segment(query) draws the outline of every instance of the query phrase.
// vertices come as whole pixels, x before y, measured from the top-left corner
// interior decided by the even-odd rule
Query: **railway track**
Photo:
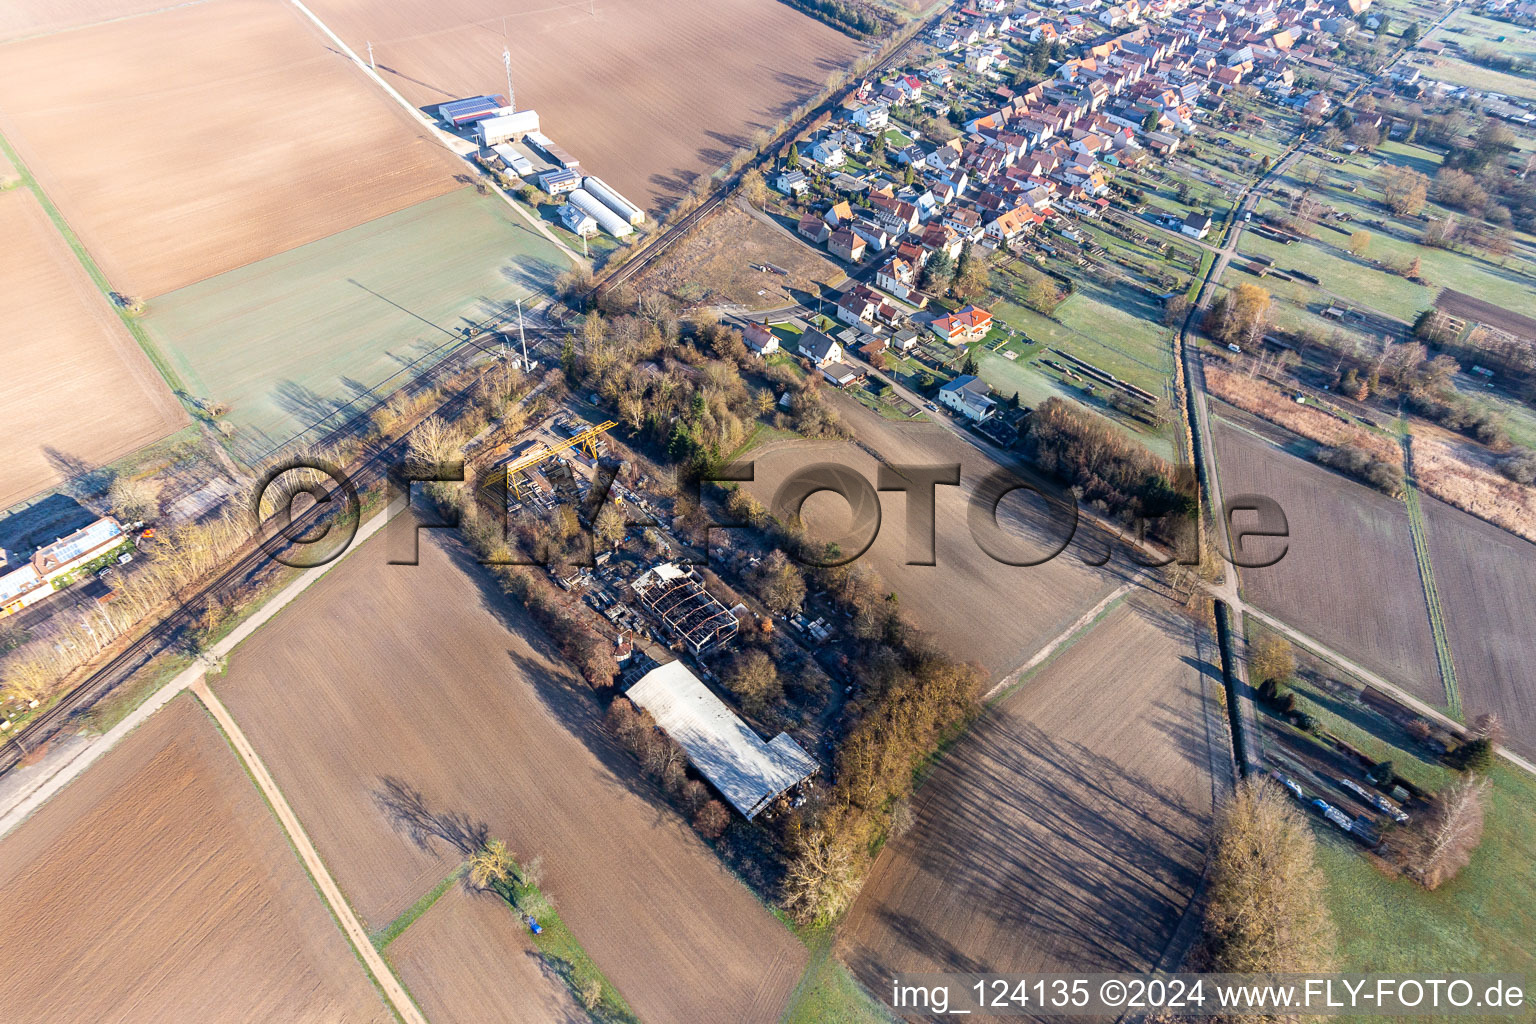
[[[194,624],[209,601],[221,604],[272,561],[271,545],[252,541],[223,572],[200,586],[167,615],[93,671],[52,706],[12,735],[0,747],[0,775],[12,769],[33,749],[50,739],[76,715],[95,704],[153,661],[181,644],[184,631]],[[397,394],[430,386],[468,368],[477,358],[493,351],[488,346],[472,337],[441,361],[422,370],[408,382],[326,434],[318,443],[338,440]],[[412,432],[408,431],[398,439],[382,445],[372,444],[345,471],[360,493],[384,481],[391,469],[402,461]],[[320,523],[331,506],[316,503],[295,516],[286,536],[300,537]],[[439,413],[452,417],[462,410],[474,385],[469,385],[448,397],[439,407]],[[530,348],[538,348],[566,334],[562,328],[541,327],[528,330]]]

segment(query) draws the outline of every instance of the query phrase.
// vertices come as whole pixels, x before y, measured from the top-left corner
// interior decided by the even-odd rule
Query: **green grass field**
[[[1490,774],[1493,787],[1483,842],[1462,874],[1433,892],[1386,873],[1329,824],[1313,817],[1330,905],[1339,934],[1339,971],[1357,973],[1427,973],[1446,970],[1536,975],[1536,950],[1529,938],[1536,926],[1536,872],[1531,865],[1531,851],[1536,848],[1536,778],[1501,760]],[[1436,790],[1453,780],[1455,772],[1424,756],[1396,723],[1359,701],[1321,693],[1299,678],[1293,687],[1302,706],[1330,732],[1376,760],[1390,760],[1399,774],[1420,786]],[[1303,652],[1301,661],[1357,688],[1361,683]],[[1249,622],[1250,640],[1268,631]]]
[[[1411,882],[1388,877],[1359,854],[1358,848],[1325,825],[1319,825],[1319,860],[1327,879],[1328,897],[1340,935],[1340,970],[1371,973],[1457,971],[1536,974],[1536,950],[1530,939],[1536,928],[1536,873],[1531,864],[1531,850],[1536,847],[1536,781],[1520,770],[1501,763],[1492,773],[1493,790],[1484,839],[1468,867],[1456,878],[1431,893]]]
[[[1418,312],[1431,304],[1436,293],[1434,289],[1415,284],[1407,279],[1378,269],[1318,239],[1300,241],[1287,245],[1271,241],[1252,231],[1244,231],[1239,242],[1239,250],[1245,254],[1271,257],[1277,270],[1297,269],[1313,275],[1323,282],[1322,287],[1344,299],[1411,322]],[[1265,284],[1273,291],[1288,291],[1286,284],[1278,281]],[[1332,236],[1344,241],[1344,236],[1319,228],[1318,236]],[[1302,289],[1318,288],[1303,282]]]
[[[258,452],[291,439],[319,422],[336,423],[358,396],[384,383],[457,339],[467,324],[547,289],[568,263],[558,249],[524,222],[502,199],[463,189],[155,299],[141,322],[195,398],[226,403],[246,449]]]
[[[1326,165],[1325,185],[1313,192],[1322,201],[1352,218],[1344,232],[1362,228],[1372,234],[1364,263],[1345,251],[1350,235],[1320,224],[1314,228],[1315,239],[1282,246],[1245,231],[1240,247],[1244,253],[1272,256],[1280,268],[1295,267],[1320,277],[1331,292],[1407,320],[1429,305],[1442,286],[1477,295],[1515,312],[1536,316],[1536,278],[1516,253],[1504,258],[1504,263],[1477,254],[1422,246],[1416,242],[1425,229],[1422,220],[1397,217],[1381,206],[1380,164],[1404,164],[1431,176],[1438,170],[1438,155],[1412,144],[1390,143],[1382,146],[1378,157],[1353,156],[1342,165]],[[1405,265],[1418,256],[1427,286],[1417,286],[1407,279],[1369,265],[1372,260],[1391,266]],[[1261,215],[1283,211],[1283,203],[1266,198],[1257,207]],[[1287,175],[1282,186],[1295,193],[1304,187],[1296,177]],[[1432,203],[1425,205],[1426,216],[1444,217],[1448,211]],[[1358,191],[1348,192],[1345,185],[1356,182]],[[1525,240],[1521,233],[1513,232],[1515,240]]]
[[[1155,394],[1161,394],[1174,369],[1171,332],[1158,321],[1160,311],[1154,298],[1124,284],[1107,287],[1088,280],[1079,281],[1075,293],[1056,308],[1054,320],[1024,306],[1021,280],[1003,270],[994,270],[992,282],[996,297],[989,309],[1008,326],[1023,331],[1031,340],[1064,349],[1106,371]]]

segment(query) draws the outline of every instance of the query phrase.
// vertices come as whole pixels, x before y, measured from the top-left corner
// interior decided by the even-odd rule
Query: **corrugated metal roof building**
[[[476,135],[481,143],[489,147],[510,141],[537,132],[539,127],[539,117],[535,110],[510,111],[506,108],[501,108],[495,115],[480,119],[476,125]]]
[[[437,110],[440,119],[456,127],[472,123],[496,112],[502,105],[500,97],[487,95],[462,99],[438,105]]]
[[[645,212],[597,177],[588,175],[584,178],[583,187],[599,201],[631,224],[642,224],[645,219]]]
[[[632,233],[633,229],[627,220],[583,189],[579,188],[574,190],[568,195],[567,202],[592,216],[603,230],[616,238],[622,238]]]
[[[649,671],[626,692],[631,701],[651,714],[659,726],[681,746],[696,769],[749,821],[780,796],[817,772],[817,763],[788,735],[782,732],[766,743],[698,679],[682,661],[675,661]]]

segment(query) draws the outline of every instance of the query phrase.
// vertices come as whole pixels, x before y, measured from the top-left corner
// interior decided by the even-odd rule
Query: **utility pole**
[[[523,355],[523,366],[524,372],[531,372],[526,343],[526,337],[524,327],[524,321],[520,297],[517,301],[519,327],[519,331]]]

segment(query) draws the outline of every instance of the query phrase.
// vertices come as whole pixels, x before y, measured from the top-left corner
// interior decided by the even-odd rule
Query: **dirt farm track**
[[[1164,604],[1133,598],[1117,606],[1037,674],[996,705],[948,752],[915,798],[916,826],[884,850],[842,930],[838,951],[854,973],[878,993],[896,971],[980,973],[1149,970],[1165,950],[1204,866],[1206,829],[1213,809],[1213,765],[1230,774],[1228,755],[1206,733],[1200,674],[1212,670],[1197,653],[1190,622]]]
[[[1223,496],[1226,501],[1243,494],[1267,495],[1279,503],[1286,514],[1290,536],[1287,552],[1273,567],[1242,569],[1241,578],[1247,599],[1436,706],[1444,706],[1445,692],[1439,676],[1427,607],[1418,574],[1405,504],[1283,450],[1225,420],[1216,419],[1212,424]],[[1270,549],[1255,546],[1252,553],[1262,558]]]
[[[239,649],[214,686],[276,779],[349,901],[371,929],[381,929],[447,875],[462,855],[448,843],[423,834],[455,834],[481,824],[525,859],[542,856],[545,882],[570,928],[643,1020],[776,1022],[807,961],[805,949],[723,866],[682,821],[641,790],[634,760],[610,741],[593,704],[574,690],[583,684],[549,651],[519,610],[484,591],[429,534],[421,540],[421,566],[387,565],[386,537],[362,546]],[[501,956],[523,958],[522,947],[506,947]]]
[[[772,126],[860,53],[862,45],[775,0],[592,0],[402,0],[309,0],[308,6],[359,54],[371,40],[380,75],[410,101],[423,107],[460,96],[506,92],[502,47],[510,49],[517,106],[537,108],[546,134],[633,201],[653,211],[675,202],[697,175],[725,164],[758,128]]]
[[[71,465],[107,463],[182,426],[188,418],[142,351],[73,256],[30,190],[20,187],[0,194],[0,308],[6,309],[6,371],[0,378],[0,406],[7,422],[0,438],[0,509],[64,480]]]
[[[143,300],[317,239],[454,189],[463,165],[327,42],[291,5],[275,0],[211,0],[0,44],[0,128],[81,238],[117,290]]]
[[[144,1022],[263,1020],[326,1024],[385,1024],[393,1019],[309,881],[268,808],[218,731],[192,696],[183,694],[0,843],[0,882],[8,897],[0,918],[0,953],[8,974],[0,1016],[10,1024],[56,1024],[68,1021]]]

